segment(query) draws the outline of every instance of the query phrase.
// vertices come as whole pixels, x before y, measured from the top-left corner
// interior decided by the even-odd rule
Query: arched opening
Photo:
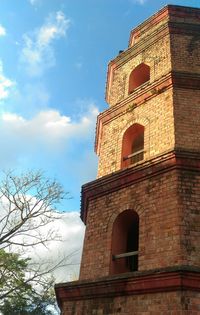
[[[121,168],[125,168],[138,162],[142,160],[143,160],[144,156],[144,126],[143,126],[139,124],[135,124],[131,126],[125,131],[125,132],[123,136],[122,145],[122,153]]]
[[[131,93],[138,87],[147,82],[150,80],[150,67],[147,65],[143,63],[142,63],[139,65],[134,69],[132,71],[129,77],[129,89],[128,93],[130,94]]]
[[[113,225],[112,238],[112,255],[110,269],[110,273],[113,274],[123,273],[133,271],[138,271],[138,255],[139,233],[139,216],[135,211],[131,210],[126,210],[118,215]]]

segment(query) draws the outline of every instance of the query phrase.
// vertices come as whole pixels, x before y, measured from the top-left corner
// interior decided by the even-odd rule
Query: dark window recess
[[[127,239],[127,252],[135,252],[135,254],[126,258],[127,267],[131,270],[129,271],[134,271],[138,270],[138,240],[139,228],[138,223],[139,223],[137,219],[132,225],[128,232]]]
[[[124,272],[137,271],[138,269],[138,255],[139,233],[139,216],[135,211],[131,210],[126,210],[117,217],[113,225],[112,244],[112,255],[110,271],[111,274],[124,273]]]

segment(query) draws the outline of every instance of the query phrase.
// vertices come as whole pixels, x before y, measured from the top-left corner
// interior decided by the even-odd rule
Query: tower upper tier
[[[130,36],[128,49],[119,53],[119,55],[109,63],[108,68],[106,91],[106,100],[111,107],[129,99],[134,99],[137,92],[146,91],[152,85],[172,71],[183,71],[192,74],[200,74],[200,62],[199,43],[200,37],[199,33],[200,17],[200,9],[194,9],[187,7],[168,5],[148,19],[143,23],[131,31]],[[131,74],[133,70],[143,63],[149,66],[149,78],[144,78],[144,71],[138,71],[136,76],[142,77],[137,79],[138,83],[134,88],[130,90],[130,86]],[[185,35],[183,40],[183,34]]]
[[[172,5],[168,5],[136,28],[131,32],[128,49],[120,54],[108,64],[108,70],[106,92],[106,100],[111,107],[99,115],[97,123],[96,144],[96,151],[100,158],[99,162],[98,177],[104,176],[124,168],[131,167],[144,162],[173,150],[179,150],[200,152],[200,55],[200,9]]]

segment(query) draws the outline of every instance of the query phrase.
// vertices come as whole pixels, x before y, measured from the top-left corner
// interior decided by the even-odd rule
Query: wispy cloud
[[[32,76],[37,76],[43,74],[44,70],[55,65],[55,59],[53,45],[53,41],[62,37],[66,36],[66,33],[70,25],[70,19],[67,19],[62,11],[59,11],[50,15],[42,26],[34,31],[30,34],[24,34],[23,38],[24,42],[21,54],[21,61],[26,67],[27,72]]]
[[[6,30],[0,23],[0,36],[5,36],[6,34]]]
[[[72,145],[76,141],[80,143],[86,141],[90,138],[93,131],[94,131],[96,118],[98,111],[94,105],[91,105],[87,113],[86,113],[80,118],[75,120],[68,116],[62,114],[56,110],[46,110],[38,112],[35,116],[30,119],[28,119],[16,113],[6,112],[2,113],[0,117],[0,147],[4,147],[4,150],[0,157],[0,162],[3,168],[7,168],[15,166],[19,163],[21,159],[29,161],[36,158],[40,160],[40,163],[45,165],[45,161],[48,155],[49,156],[48,160],[53,159],[53,156],[58,155],[67,150],[68,146]]]
[[[137,3],[141,5],[145,4],[147,0],[128,0],[132,3]]]
[[[59,111],[55,110],[48,110],[39,112],[36,116],[29,120],[21,116],[14,113],[3,113],[0,120],[6,129],[14,133],[18,133],[21,138],[22,139],[27,137],[33,140],[37,140],[37,138],[46,142],[54,144],[58,141],[64,138],[65,140],[70,137],[83,137],[87,135],[88,131],[93,124],[94,119],[98,113],[97,107],[91,107],[88,113],[82,117],[79,121],[72,121],[69,116],[61,115]]]
[[[10,88],[15,85],[15,82],[7,78],[4,73],[3,68],[3,64],[1,60],[0,61],[0,101],[4,100],[5,99],[9,96]]]
[[[34,6],[39,4],[41,0],[29,0],[30,4]]]
[[[76,62],[75,64],[75,68],[78,70],[82,69],[83,65],[83,63],[81,62]]]
[[[14,89],[14,93],[11,93],[9,99],[6,103],[6,111],[15,112],[26,114],[26,117],[31,117],[35,116],[38,112],[42,110],[46,110],[48,107],[51,96],[50,91],[48,91],[46,87],[43,83],[44,82],[27,82],[27,83],[22,86],[23,85],[21,85]]]

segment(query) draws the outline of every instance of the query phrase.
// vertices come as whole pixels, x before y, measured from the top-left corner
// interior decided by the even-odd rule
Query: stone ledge
[[[161,21],[167,18],[168,18],[169,21],[173,21],[176,18],[184,20],[184,22],[188,19],[193,19],[197,21],[198,22],[199,21],[200,13],[200,9],[192,7],[176,5],[166,5],[142,23],[133,29],[132,30],[130,35],[129,44],[129,48],[130,46],[132,41],[132,37],[135,36],[139,36],[140,33],[148,32],[152,27],[152,26],[157,24]]]
[[[140,181],[146,180],[150,178],[170,171],[176,169],[190,171],[200,172],[200,152],[192,152],[181,150],[176,149],[162,154],[152,159],[147,161],[141,162],[137,165],[130,167],[126,169],[117,171],[113,173],[102,177],[82,186],[81,209],[81,218],[86,225],[87,219],[87,211],[89,200],[96,198],[129,186],[136,183]]]
[[[136,107],[137,107],[154,98],[158,95],[170,89],[187,89],[200,90],[200,74],[196,73],[181,72],[175,71],[171,71],[162,77],[155,81],[147,84],[137,89],[131,94],[126,97],[121,101],[98,115],[97,120],[96,127],[95,146],[95,150],[97,154],[99,154],[100,148],[100,143],[102,128],[105,124],[109,123],[114,119],[123,115],[128,109],[130,105],[134,103]]]
[[[58,303],[61,307],[63,301],[72,301],[105,298],[120,296],[134,295],[152,293],[186,290],[196,291],[200,291],[200,268],[185,266],[176,266],[163,269],[158,269],[147,271],[130,273],[106,277],[100,279],[76,281],[68,283],[59,284],[55,285],[55,289]]]

